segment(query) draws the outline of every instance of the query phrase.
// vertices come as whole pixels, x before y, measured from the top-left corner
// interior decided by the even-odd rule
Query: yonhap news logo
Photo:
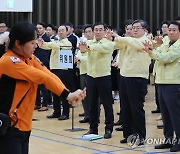
[[[138,134],[132,134],[134,135],[130,135],[127,139],[127,143],[131,148],[135,148],[140,145],[146,144],[147,145],[151,145],[166,144],[170,144],[174,145],[175,143],[180,144],[180,139],[175,138],[173,139],[168,139],[162,138],[164,139],[160,138],[147,138],[143,140],[141,139],[140,138]]]
[[[138,146],[140,142],[140,139],[138,134],[132,134],[134,135],[130,135],[127,139],[127,144],[132,148],[134,148]]]

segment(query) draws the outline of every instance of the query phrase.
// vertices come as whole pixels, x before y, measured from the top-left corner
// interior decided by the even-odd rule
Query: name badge
[[[73,69],[73,55],[71,50],[59,50],[58,55],[58,65],[60,69],[69,69],[67,68],[72,69]]]

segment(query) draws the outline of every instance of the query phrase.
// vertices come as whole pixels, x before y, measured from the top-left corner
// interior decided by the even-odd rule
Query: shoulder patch
[[[15,57],[11,56],[10,59],[13,63],[17,63],[20,62],[20,58]]]

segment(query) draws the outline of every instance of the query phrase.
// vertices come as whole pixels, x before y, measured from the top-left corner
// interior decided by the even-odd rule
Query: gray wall
[[[76,26],[80,24],[90,23],[94,23],[98,21],[104,22],[115,27],[119,28],[123,28],[123,24],[126,19],[138,19],[140,18],[146,20],[150,26],[153,33],[163,20],[172,20],[176,16],[180,16],[180,0],[33,0],[33,13],[6,13],[0,12],[0,20],[6,20],[11,27],[16,21],[23,20],[28,20],[34,23],[41,22],[48,23],[52,23],[56,25],[60,25],[66,21],[71,21]]]

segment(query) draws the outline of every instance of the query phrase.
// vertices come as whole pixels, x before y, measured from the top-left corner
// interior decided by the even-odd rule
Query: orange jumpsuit
[[[11,123],[13,124],[13,120],[14,122],[18,117],[18,123],[14,126],[17,128],[22,131],[30,131],[32,127],[32,120],[35,102],[36,100],[36,93],[38,84],[44,84],[47,89],[60,96],[60,95],[66,97],[69,93],[69,92],[59,78],[49,71],[33,54],[31,58],[25,58],[18,55],[9,49],[2,57],[0,60],[0,112],[4,111],[6,112],[10,115],[15,109],[17,105],[23,97],[26,94],[25,98],[23,99],[22,103],[17,111],[17,117],[13,116],[12,119],[13,119]],[[12,79],[15,82],[11,82]],[[11,92],[5,92],[9,90]],[[6,83],[5,81],[4,79],[6,79]],[[28,92],[26,95],[27,90]]]

